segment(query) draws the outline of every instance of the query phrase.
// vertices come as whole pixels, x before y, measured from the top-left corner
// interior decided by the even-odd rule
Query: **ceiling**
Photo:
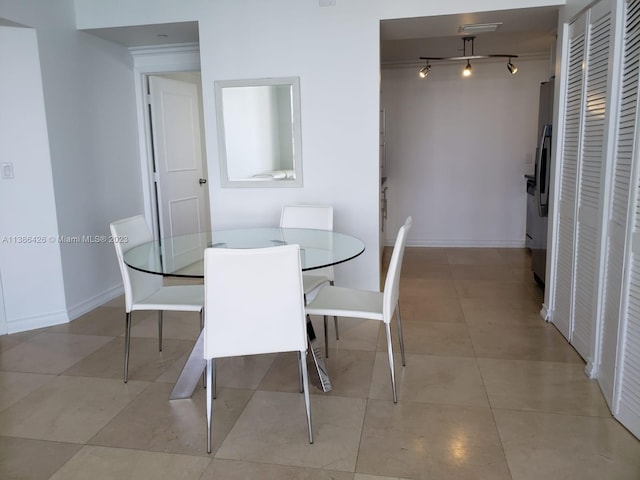
[[[557,27],[558,7],[538,7],[540,8],[519,9],[400,19],[382,21],[380,26],[381,38],[381,64],[386,65],[419,64],[420,56],[445,57],[461,55],[463,33],[457,31],[461,25],[468,24],[501,22],[495,33],[478,33],[474,42],[475,53],[479,55],[511,53],[519,56],[549,54],[554,41]],[[83,31],[128,47],[152,46],[185,43],[197,43],[199,39],[198,21],[92,29]]]
[[[84,31],[110,41],[129,47],[137,47],[199,42],[199,30],[197,21],[187,22],[141,25],[122,27],[91,29],[83,30]]]
[[[386,65],[419,64],[419,57],[448,57],[462,55],[463,42],[461,38],[469,33],[458,32],[460,26],[467,24],[502,23],[494,33],[475,33],[474,47],[475,55],[502,54],[513,54],[521,56],[548,55],[556,37],[558,13],[558,7],[541,7],[534,8],[472,13],[391,20],[381,21],[381,64]],[[469,54],[470,46],[466,46]]]

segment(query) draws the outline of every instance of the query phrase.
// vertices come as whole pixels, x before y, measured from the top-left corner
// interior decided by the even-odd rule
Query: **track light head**
[[[467,60],[467,64],[464,69],[462,74],[464,75],[462,76],[468,77],[472,75],[472,68],[469,60]]]
[[[425,78],[428,76],[431,69],[431,67],[428,63],[427,65],[423,67],[419,70],[419,74],[420,78]]]
[[[507,64],[508,71],[513,75],[515,75],[518,71],[518,67],[511,63],[511,58],[509,58],[509,60]]]

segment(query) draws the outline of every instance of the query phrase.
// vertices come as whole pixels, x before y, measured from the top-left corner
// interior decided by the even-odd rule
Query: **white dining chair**
[[[128,382],[128,369],[131,338],[131,316],[133,311],[158,311],[158,325],[159,351],[162,349],[163,311],[200,312],[200,325],[202,329],[203,321],[202,312],[204,304],[204,285],[185,285],[163,286],[163,275],[147,273],[130,268],[124,263],[124,254],[129,250],[144,243],[151,242],[153,237],[143,216],[139,215],[110,223],[110,229],[124,286],[126,319],[125,323],[124,383]]]
[[[412,225],[412,218],[408,217],[398,232],[385,281],[383,292],[377,292],[332,286],[324,286],[312,301],[306,307],[306,313],[310,315],[321,315],[325,317],[330,316],[336,316],[352,318],[361,318],[382,321],[385,325],[388,355],[394,403],[397,403],[397,395],[391,333],[390,324],[395,313],[403,366],[406,365],[399,301],[399,290],[400,276],[407,235]]]
[[[280,228],[299,228],[325,230],[333,231],[333,207],[328,205],[284,205],[281,211]],[[332,266],[313,270],[303,273],[303,285],[305,296],[305,300],[320,287],[326,284],[330,285],[334,285],[334,271]],[[328,325],[326,317],[324,323],[325,351],[325,356],[328,357]],[[339,340],[338,319],[336,315],[334,322],[336,340]]]
[[[240,249],[209,248],[205,251],[204,270],[205,274],[204,345],[204,357],[206,361],[207,419],[207,452],[211,453],[212,402],[216,389],[215,358],[294,351],[298,352],[298,367],[306,409],[309,443],[313,442],[306,358],[307,338],[299,245],[285,245],[270,248]]]

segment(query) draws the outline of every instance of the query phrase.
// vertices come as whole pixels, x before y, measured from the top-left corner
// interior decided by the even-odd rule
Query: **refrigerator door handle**
[[[548,168],[551,149],[551,125],[547,124],[543,128],[539,146],[537,150],[538,155],[536,165],[535,178],[536,176],[536,199],[539,215],[542,217],[548,217],[548,204],[549,194],[548,189],[549,173]]]

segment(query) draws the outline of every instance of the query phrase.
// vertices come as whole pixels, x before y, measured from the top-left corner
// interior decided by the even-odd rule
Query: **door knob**
[[[199,184],[202,185],[207,183],[207,179],[203,178],[200,178],[199,180]]]

